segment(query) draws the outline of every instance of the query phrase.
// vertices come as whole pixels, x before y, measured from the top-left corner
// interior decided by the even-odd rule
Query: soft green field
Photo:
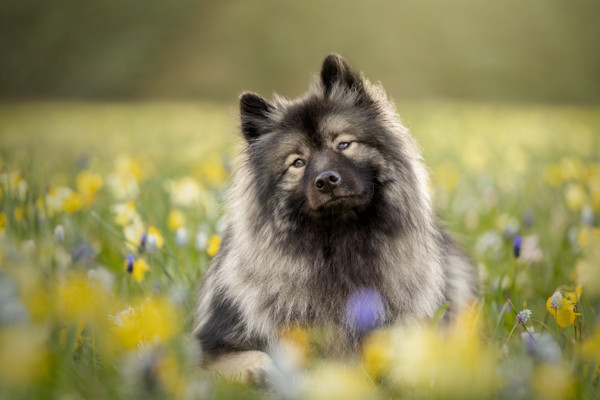
[[[238,148],[236,108],[200,103],[37,103],[0,106],[0,399],[249,398],[274,397],[207,374],[195,366],[200,349],[188,335],[196,287],[218,246],[224,223],[221,218],[224,190]],[[566,399],[599,397],[597,365],[600,361],[600,229],[600,108],[431,102],[399,105],[400,113],[424,149],[424,157],[432,175],[432,187],[440,216],[477,263],[482,284],[482,299],[450,327],[440,326],[438,319],[410,332],[398,326],[371,334],[360,359],[345,363],[318,357],[318,334],[291,328],[281,352],[287,380],[276,385],[277,396],[323,399],[452,398]],[[519,259],[512,254],[515,234],[523,239]],[[530,318],[522,323],[515,316],[524,309],[532,310]]]

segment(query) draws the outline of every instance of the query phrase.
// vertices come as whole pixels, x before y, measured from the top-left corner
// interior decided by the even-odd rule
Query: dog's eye
[[[352,142],[342,142],[337,145],[337,149],[338,151],[342,151],[350,147],[350,146]]]
[[[301,168],[301,167],[305,166],[305,161],[303,159],[299,158],[292,163],[293,166],[297,168]]]

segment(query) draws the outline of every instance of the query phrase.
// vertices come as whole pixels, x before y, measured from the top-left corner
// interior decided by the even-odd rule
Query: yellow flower
[[[217,235],[212,235],[209,239],[207,251],[207,254],[212,257],[214,257],[217,253],[220,247],[221,241],[221,237]]]
[[[221,159],[217,156],[213,156],[204,161],[200,166],[199,171],[201,177],[204,182],[210,186],[219,186],[224,184],[226,180],[228,175],[227,171],[224,167]]]
[[[89,283],[86,276],[75,274],[68,277],[65,282],[58,285],[58,311],[61,318],[68,322],[78,323],[82,321],[96,320],[104,317],[104,312],[107,305],[106,301],[108,297],[106,292],[102,286]]]
[[[580,301],[582,293],[582,285],[580,284],[573,288],[568,288],[573,290],[567,292],[565,297],[571,304],[576,305]]]
[[[394,337],[393,348],[393,361],[389,377],[399,383],[407,383],[429,394],[422,397],[473,398],[490,397],[498,384],[497,367],[497,356],[493,348],[486,345],[479,334],[480,310],[473,306],[458,314],[449,329],[443,331],[433,326],[407,327]]]
[[[368,373],[375,378],[381,378],[387,373],[392,363],[391,334],[390,332],[381,330],[376,330],[369,335],[364,342],[362,350],[362,356],[363,362]]]
[[[308,334],[307,330],[296,325],[289,325],[280,331],[279,340],[280,338],[279,344],[284,354],[285,362],[288,363],[294,367],[302,366],[306,366],[309,360],[310,346],[309,334]]]
[[[536,370],[533,377],[533,387],[539,395],[539,398],[548,399],[563,399],[572,398],[575,392],[574,382],[568,366],[560,364],[541,364]]]
[[[202,193],[202,189],[195,179],[191,177],[184,177],[174,181],[169,181],[165,183],[165,189],[170,195],[171,202],[174,206],[187,207],[192,207],[197,205],[200,201]]]
[[[85,204],[90,206],[95,200],[95,196],[98,190],[102,187],[103,183],[102,177],[98,174],[96,174],[86,170],[81,172],[77,175],[76,182],[77,190],[81,195]]]
[[[185,225],[185,219],[184,215],[181,211],[176,209],[172,209],[169,213],[168,215],[167,222],[169,228],[173,231],[175,231]]]
[[[49,191],[45,197],[44,204],[49,215],[52,216],[59,212],[61,212],[65,210],[66,199],[72,195],[72,190],[68,187],[52,187]]]
[[[4,212],[0,212],[0,232],[5,232],[6,230],[7,221],[7,217],[5,213]]]
[[[140,282],[144,279],[146,272],[150,269],[148,265],[144,259],[140,258],[134,262],[132,269],[131,274],[136,281]]]
[[[552,164],[546,167],[544,171],[544,179],[551,185],[557,188],[561,186],[563,182],[563,177],[560,165]]]
[[[68,213],[72,213],[80,209],[83,205],[83,199],[80,194],[75,192],[71,192],[71,193],[64,201],[64,210]]]
[[[163,343],[169,341],[174,335],[178,326],[179,316],[176,309],[166,300],[158,298],[146,298],[143,302],[133,307],[130,306],[124,310],[111,317],[113,324],[113,331],[119,344],[128,349],[132,349],[140,344],[147,343]]]
[[[548,298],[546,305],[548,312],[554,317],[556,321],[559,326],[564,328],[570,326],[574,324],[575,318],[574,305],[567,300],[568,299],[563,298],[561,293],[557,291],[553,295]]]
[[[565,192],[565,197],[566,203],[569,208],[574,211],[580,211],[583,206],[588,203],[588,197],[585,188],[581,184],[577,183],[571,183],[566,187]]]
[[[376,390],[366,374],[358,368],[338,363],[326,363],[315,369],[309,378],[307,398],[313,400],[352,400],[367,399],[375,397]]]
[[[139,186],[138,184],[142,178],[142,170],[138,162],[127,156],[122,155],[115,160],[114,171],[107,176],[107,185],[115,197],[122,200],[134,198],[139,194]]]
[[[48,373],[49,367],[49,355],[45,343],[47,339],[47,333],[45,329],[41,327],[35,329],[28,325],[14,325],[3,328],[0,332],[0,375],[5,383],[17,384],[25,386],[42,378]]]
[[[132,223],[137,222],[142,220],[136,210],[135,203],[134,201],[129,201],[124,203],[119,203],[112,206],[112,210],[115,214],[114,222],[121,226],[126,226]]]

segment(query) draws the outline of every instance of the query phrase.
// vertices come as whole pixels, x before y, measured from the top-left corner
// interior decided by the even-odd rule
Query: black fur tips
[[[337,84],[345,85],[347,87],[361,92],[363,88],[363,81],[361,75],[355,71],[353,69],[342,56],[333,53],[330,54],[324,59],[321,71],[321,81],[325,90],[326,97],[329,95],[333,87]]]
[[[246,140],[250,141],[257,138],[263,133],[261,128],[268,118],[268,114],[275,108],[263,98],[256,94],[249,92],[245,92],[240,97],[240,111],[242,128],[242,132]]]

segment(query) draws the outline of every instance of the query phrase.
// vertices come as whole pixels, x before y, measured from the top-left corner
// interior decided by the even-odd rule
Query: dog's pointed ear
[[[269,119],[269,113],[274,110],[274,106],[272,105],[259,95],[249,92],[245,92],[240,97],[240,105],[241,127],[244,138],[249,142],[259,137],[263,133],[265,132],[265,124]]]
[[[321,71],[321,82],[325,91],[326,98],[331,92],[332,88],[336,85],[340,85],[362,92],[364,87],[364,84],[362,76],[352,68],[344,58],[337,54],[334,53],[330,54],[324,59]]]

